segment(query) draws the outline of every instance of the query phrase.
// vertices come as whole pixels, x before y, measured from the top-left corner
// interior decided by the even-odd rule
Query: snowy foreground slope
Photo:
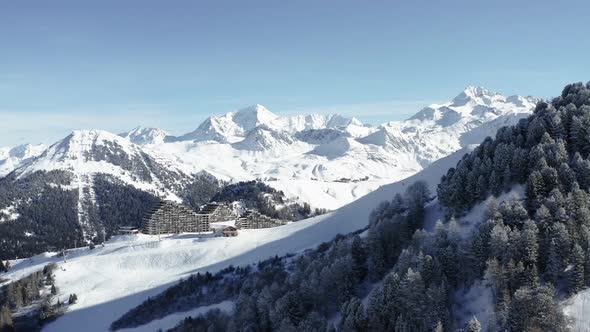
[[[564,313],[573,320],[572,325],[572,330],[576,332],[590,332],[590,290],[586,290],[577,294],[572,298],[568,300],[565,304]]]
[[[429,184],[433,192],[442,175],[470,150],[464,149],[434,163],[423,171],[403,181],[381,187],[360,199],[329,214],[271,229],[243,230],[237,238],[214,238],[207,235],[186,234],[167,237],[159,243],[156,237],[141,235],[137,237],[116,237],[107,243],[104,248],[100,246],[94,249],[82,248],[69,252],[67,264],[52,254],[40,255],[13,263],[13,269],[5,276],[14,280],[41,268],[49,262],[56,262],[60,265],[56,273],[56,285],[63,301],[71,293],[77,293],[79,300],[66,314],[47,326],[45,331],[77,331],[83,325],[86,331],[106,331],[111,322],[149,297],[157,294],[178,280],[192,273],[219,270],[231,264],[236,265],[250,264],[269,257],[302,251],[332,239],[335,235],[348,233],[367,226],[369,213],[382,201],[391,199],[395,193],[402,192],[415,181],[424,180]],[[438,214],[434,210],[430,219],[436,218]],[[143,330],[154,330],[151,325]]]

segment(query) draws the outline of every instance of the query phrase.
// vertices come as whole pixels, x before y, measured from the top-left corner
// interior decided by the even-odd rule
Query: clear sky
[[[406,118],[429,103],[448,101],[468,85],[478,85],[504,93],[549,97],[558,94],[565,83],[590,80],[589,1],[454,1],[309,0],[161,1],[138,0],[64,1],[0,0],[0,146],[55,141],[75,129],[99,128],[119,132],[139,125],[160,127],[176,135],[191,131],[208,115],[225,113],[255,103],[263,104],[277,114],[317,112],[353,115],[368,124]]]

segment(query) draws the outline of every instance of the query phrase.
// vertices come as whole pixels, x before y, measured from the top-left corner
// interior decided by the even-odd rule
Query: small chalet
[[[120,226],[118,232],[119,235],[135,235],[140,233],[139,229],[131,226]]]
[[[222,229],[222,233],[224,237],[234,237],[238,235],[238,230],[236,227],[232,226],[227,226]]]

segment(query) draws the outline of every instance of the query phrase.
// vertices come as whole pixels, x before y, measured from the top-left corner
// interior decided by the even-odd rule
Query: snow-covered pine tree
[[[481,332],[481,325],[478,319],[474,316],[468,323],[466,329],[465,327],[465,332]]]
[[[570,294],[574,294],[578,292],[584,288],[585,284],[585,265],[586,261],[584,253],[580,245],[575,244],[572,252],[572,258],[571,262],[572,266],[569,277],[569,287],[568,289]]]

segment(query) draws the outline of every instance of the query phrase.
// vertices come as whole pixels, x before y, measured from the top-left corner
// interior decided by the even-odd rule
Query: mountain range
[[[175,327],[174,331],[198,330],[213,326],[220,330],[240,330],[241,326],[274,330],[312,327],[322,331],[331,326],[340,330],[392,330],[396,328],[419,331],[446,330],[524,330],[565,331],[587,326],[585,303],[588,296],[589,219],[590,155],[588,132],[590,125],[590,83],[567,85],[562,94],[549,102],[527,97],[507,97],[479,88],[469,88],[448,103],[431,105],[405,121],[389,122],[375,127],[354,123],[368,132],[358,136],[346,130],[354,120],[338,127],[281,127],[280,116],[254,116],[257,120],[236,125],[245,129],[228,140],[188,140],[167,136],[158,142],[134,144],[127,138],[100,131],[76,132],[72,136],[94,135],[98,147],[78,149],[80,138],[59,143],[69,149],[51,147],[39,157],[25,162],[2,181],[12,180],[25,193],[37,177],[46,177],[46,187],[70,190],[67,183],[54,172],[103,176],[92,171],[74,172],[76,158],[63,158],[73,149],[87,163],[117,164],[123,171],[108,173],[110,183],[123,182],[121,173],[129,172],[126,187],[154,196],[175,195],[172,199],[184,200],[183,188],[196,176],[190,158],[203,158],[192,150],[209,151],[213,160],[224,160],[223,150],[251,167],[268,165],[263,158],[323,158],[326,167],[350,154],[361,160],[382,154],[411,155],[422,171],[386,185],[332,212],[271,229],[240,230],[238,238],[207,238],[200,234],[170,234],[159,243],[148,235],[112,238],[104,247],[71,249],[68,264],[50,253],[11,262],[18,264],[5,276],[11,280],[51,263],[60,264],[55,276],[60,294],[83,293],[82,302],[69,305],[65,315],[45,327],[47,331],[69,330],[94,317],[101,318],[90,330],[123,329],[149,330]],[[153,178],[169,178],[159,167],[179,172],[171,177],[188,179],[172,191],[165,186],[138,190],[137,183],[152,181],[141,176],[140,158]],[[329,180],[321,178],[306,181],[343,187],[370,181],[359,173],[356,178]],[[40,167],[50,155],[58,156],[49,163],[60,167]],[[268,178],[263,180],[270,186],[287,180]],[[13,207],[2,210],[9,216],[20,212]],[[292,320],[290,313],[304,312]],[[113,155],[125,155],[121,162]],[[527,107],[536,103],[534,113]]]
[[[377,126],[363,124],[357,119],[334,115],[311,115],[279,116],[259,104],[220,116],[210,116],[195,131],[179,137],[157,135],[161,129],[143,129],[144,135],[123,134],[127,137],[133,137],[132,142],[139,144],[149,153],[171,160],[188,173],[204,170],[224,181],[260,179],[291,196],[310,202],[317,207],[335,209],[360,197],[384,184],[396,181],[416,173],[434,161],[470,144],[479,144],[486,136],[493,136],[499,127],[514,124],[530,114],[538,99],[532,97],[506,96],[478,87],[468,87],[448,103],[429,105],[407,120],[387,122]]]
[[[338,115],[313,115],[279,116],[259,104],[223,115],[209,117],[193,132],[177,137],[169,135],[163,129],[138,127],[120,135],[100,130],[78,130],[48,147],[31,145],[0,149],[0,164],[4,177],[0,179],[0,221],[20,220],[16,223],[0,223],[0,232],[15,240],[3,244],[5,252],[31,253],[40,239],[35,235],[51,233],[54,238],[45,245],[57,245],[58,230],[74,226],[72,237],[87,241],[111,235],[119,225],[136,224],[151,202],[158,199],[166,199],[198,205],[207,202],[219,188],[220,182],[233,182],[258,179],[281,191],[292,200],[310,204],[314,208],[336,209],[365,195],[383,185],[401,180],[418,172],[437,160],[471,144],[478,143],[502,126],[514,124],[520,119],[529,115],[538,99],[530,97],[506,96],[481,88],[468,87],[450,102],[428,106],[407,120],[388,122],[378,126],[367,125],[354,118],[348,118]],[[37,221],[38,199],[64,206],[56,215],[46,215],[43,224]],[[134,200],[114,203],[116,196],[134,196]]]

